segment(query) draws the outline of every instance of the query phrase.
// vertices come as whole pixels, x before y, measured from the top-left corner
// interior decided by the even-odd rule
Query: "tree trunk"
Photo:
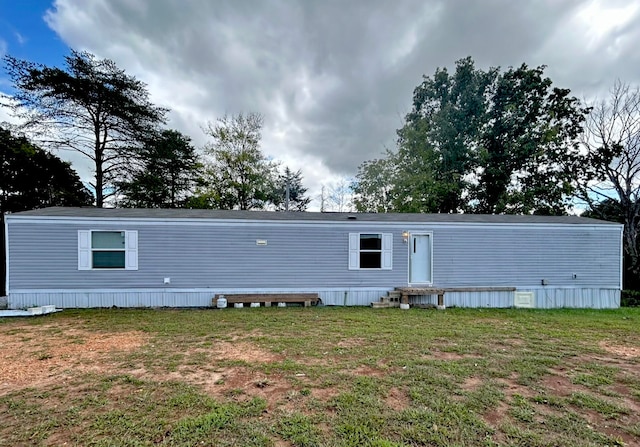
[[[95,164],[96,168],[95,179],[96,180],[95,185],[96,207],[100,208],[104,207],[103,206],[104,197],[103,192],[104,176],[102,168],[102,162],[100,157],[96,157],[96,161]]]

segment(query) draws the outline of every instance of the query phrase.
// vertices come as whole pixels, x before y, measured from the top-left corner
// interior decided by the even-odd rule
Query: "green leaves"
[[[164,130],[162,133],[152,138],[139,150],[134,152],[135,165],[130,171],[129,178],[118,183],[119,193],[125,196],[120,200],[119,205],[124,207],[175,208],[183,205],[190,198],[201,175],[202,166],[191,142],[190,138],[174,130]]]
[[[289,186],[290,210],[305,210],[310,200],[304,196],[306,190],[302,185],[301,171],[293,173],[286,167],[283,174],[279,174],[279,164],[265,156],[260,149],[261,131],[263,123],[263,116],[255,113],[240,114],[219,118],[216,123],[209,123],[204,130],[213,140],[204,148],[209,158],[206,166],[204,180],[196,195],[189,201],[188,206],[198,208],[231,209],[250,210],[270,207],[284,211],[287,182]]]
[[[414,92],[413,110],[406,116],[405,126],[398,130],[398,149],[385,159],[366,162],[360,167],[355,186],[359,211],[517,213],[563,214],[576,182],[574,171],[577,155],[577,138],[588,109],[581,108],[578,99],[569,96],[569,90],[552,88],[552,81],[544,76],[544,66],[531,69],[525,64],[502,73],[496,67],[486,71],[475,68],[471,57],[457,61],[455,73],[451,74],[445,69],[438,69],[432,78],[427,76]],[[380,191],[385,201],[380,203]]]

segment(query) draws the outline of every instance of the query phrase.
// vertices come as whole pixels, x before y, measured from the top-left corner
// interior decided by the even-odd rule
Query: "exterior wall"
[[[589,226],[544,227],[538,226],[510,228],[506,229],[494,226],[466,228],[462,230],[451,229],[434,231],[434,286],[441,287],[489,286],[528,287],[539,287],[544,279],[548,287],[597,288],[620,288],[620,229],[616,227],[595,229]]]
[[[326,305],[367,305],[395,287],[408,285],[409,246],[402,239],[402,231],[433,233],[433,287],[477,287],[506,286],[536,293],[536,307],[619,307],[621,227],[613,225],[559,225],[415,224],[376,222],[259,222],[171,221],[129,220],[89,221],[80,219],[48,220],[9,218],[9,308],[54,304],[60,307],[168,307],[209,306],[213,296],[218,293],[287,292],[317,292]],[[138,270],[78,270],[77,230],[138,230]],[[393,266],[391,270],[348,270],[349,236],[351,232],[393,233]],[[513,307],[513,292],[450,293],[445,298],[447,306],[476,307]],[[258,239],[267,240],[267,246],[255,245]],[[169,285],[162,284],[165,277],[171,278]],[[430,302],[431,297],[424,297],[422,302]]]
[[[336,227],[308,225],[302,227],[268,224],[238,226],[222,225],[160,225],[120,224],[100,225],[11,223],[9,227],[10,237],[10,289],[73,289],[96,288],[122,289],[135,288],[164,288],[163,281],[166,276],[172,279],[168,288],[225,288],[366,287],[390,287],[406,284],[406,246],[402,243],[401,231],[395,230],[393,249],[393,270],[348,270],[348,237],[350,232],[382,232],[384,228],[366,225]],[[138,270],[78,270],[77,230],[138,230]],[[258,239],[267,240],[267,246],[255,245]]]

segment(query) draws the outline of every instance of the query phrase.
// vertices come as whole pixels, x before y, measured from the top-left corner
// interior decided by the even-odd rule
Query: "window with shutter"
[[[85,270],[120,269],[133,270],[138,270],[138,252],[137,231],[104,231],[78,230],[78,270]]]
[[[393,237],[392,233],[349,233],[349,270],[368,269],[392,269],[392,259]]]

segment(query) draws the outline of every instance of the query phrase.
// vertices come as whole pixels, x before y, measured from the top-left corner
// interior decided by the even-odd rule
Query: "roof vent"
[[[351,220],[355,220],[358,218],[354,215],[350,215],[346,217],[348,218],[346,219]]]

